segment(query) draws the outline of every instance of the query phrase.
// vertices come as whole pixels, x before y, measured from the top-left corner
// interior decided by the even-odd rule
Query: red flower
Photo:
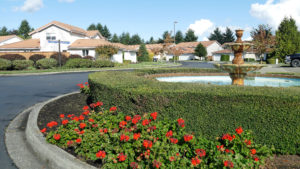
[[[137,169],[138,167],[138,163],[134,162],[132,162],[131,161],[130,166],[132,169]]]
[[[132,120],[132,121],[133,124],[137,124],[138,122],[141,118],[141,116],[139,115],[135,115]]]
[[[251,149],[250,152],[251,150],[251,154],[255,155],[256,153],[256,149]]]
[[[125,141],[126,143],[129,139],[129,136],[122,134],[120,137],[120,141]]]
[[[246,144],[247,145],[251,145],[251,140],[249,140],[245,139],[244,141]]]
[[[80,135],[81,135],[85,133],[85,131],[83,130],[77,133]]]
[[[81,114],[83,115],[87,115],[91,112],[87,110],[88,111],[85,111]]]
[[[177,121],[179,126],[183,128],[185,125],[185,123],[183,119],[181,118],[180,117]]]
[[[92,123],[94,123],[94,119],[89,119],[88,121]]]
[[[88,82],[85,82],[86,85],[88,85]]]
[[[142,121],[142,125],[144,126],[149,124],[151,122],[147,119],[146,119]]]
[[[119,124],[119,128],[126,128],[124,127],[128,124],[127,123],[126,121],[121,121]]]
[[[126,116],[125,119],[126,121],[130,121],[131,119],[131,117],[130,116]]]
[[[54,134],[53,137],[55,140],[59,140],[61,138],[60,134]]]
[[[81,87],[79,88],[84,88],[84,85],[82,84],[77,84],[77,86]]]
[[[70,114],[66,117],[71,118],[73,115],[74,117],[74,114]]]
[[[218,146],[220,145],[217,145],[217,149],[220,151],[224,151],[224,145]]]
[[[237,134],[241,134],[243,131],[242,127],[238,127],[236,130],[236,132]]]
[[[157,112],[153,112],[152,114],[151,112],[151,116],[153,120],[156,120],[157,118],[158,113]]]
[[[125,161],[127,157],[127,156],[122,153],[120,153],[117,158],[119,159],[119,162]]]
[[[86,118],[82,115],[80,115],[79,118],[79,120],[84,120]]]
[[[196,149],[195,151],[197,155],[201,158],[205,156],[206,155],[206,151],[203,149]]]
[[[134,133],[133,138],[134,140],[138,140],[140,138],[141,134],[142,133]]]
[[[117,109],[117,107],[112,107],[108,110],[111,111],[116,111]]]
[[[62,123],[64,125],[68,124],[69,121],[66,119],[67,120],[63,120]]]
[[[86,124],[84,123],[80,123],[79,127],[82,129],[86,127]]]
[[[184,137],[184,141],[187,142],[188,142],[193,139],[193,135],[185,135]]]
[[[176,156],[180,156],[180,154],[178,153],[176,153]]]
[[[73,143],[72,139],[71,141],[70,139],[67,143],[68,146],[71,146]]]
[[[76,143],[81,143],[82,139],[81,141],[81,138],[77,138],[79,139],[76,139]]]
[[[52,121],[48,123],[47,126],[47,127],[51,128],[59,124],[55,121]]]
[[[162,163],[156,160],[154,160],[153,163],[153,167],[157,168],[161,168],[159,167],[163,164]]]
[[[194,159],[193,157],[191,161],[192,165],[196,166],[200,164],[201,162],[200,158],[199,160],[198,157],[195,157]]]
[[[230,161],[226,160],[228,161],[224,161],[224,163],[223,163],[225,167],[233,168],[234,166],[234,164]]]
[[[230,134],[224,134],[222,138],[222,140],[227,140],[232,141],[233,139],[232,135],[231,137]]]
[[[166,137],[172,137],[173,135],[173,133],[171,129],[170,132],[169,130],[166,134]]]
[[[254,161],[259,161],[259,159],[260,158],[256,157],[255,156]]]
[[[66,116],[64,114],[60,114],[60,118],[64,118]]]
[[[101,106],[103,105],[103,102],[98,101],[97,103],[96,101],[96,106],[100,107]]]
[[[231,151],[229,149],[225,149],[225,152],[228,153]]]
[[[104,151],[98,151],[100,152],[96,153],[96,157],[100,158],[101,159],[105,158],[106,154],[106,152]]]
[[[88,110],[89,108],[89,106],[85,106],[84,105],[83,110]]]
[[[144,145],[145,149],[151,148],[152,146],[152,141],[148,140],[144,140],[143,143],[143,147]]]
[[[102,132],[107,133],[108,131],[108,129],[106,128],[102,130],[104,131]]]
[[[169,161],[173,162],[174,160],[175,162],[175,158],[176,157],[173,156],[169,157]]]
[[[48,130],[46,128],[42,128],[44,129],[40,130],[40,132],[44,133]]]
[[[174,138],[170,138],[171,143],[176,144],[178,143],[178,139]]]
[[[79,121],[79,118],[76,116],[72,118],[72,120],[77,121]]]

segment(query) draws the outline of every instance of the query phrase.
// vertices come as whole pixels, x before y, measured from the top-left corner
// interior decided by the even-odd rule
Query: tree
[[[88,30],[97,30],[97,28],[95,24],[91,24],[87,29]]]
[[[275,53],[276,57],[281,58],[282,61],[287,54],[293,54],[300,51],[300,34],[297,29],[296,22],[293,18],[288,18],[286,16],[280,24],[277,31],[276,32],[276,40]]]
[[[119,49],[117,47],[109,45],[104,45],[106,46],[98,46],[95,50],[96,54],[97,54],[99,59],[106,60],[110,59],[114,54],[118,53]]]
[[[130,40],[129,44],[132,45],[142,44],[142,40],[138,34],[133,35],[130,39]]]
[[[25,39],[28,39],[29,37],[29,35],[28,35],[31,30],[31,26],[30,28],[28,21],[27,23],[27,20],[23,20],[21,23],[21,24],[18,31],[19,32],[19,36],[20,36]]]
[[[233,31],[229,28],[227,26],[225,33],[221,34],[223,35],[223,39],[222,43],[233,42],[235,41],[235,37]]]
[[[111,38],[111,34],[109,30],[106,25],[105,25],[101,33],[105,38],[109,40]]]
[[[189,29],[186,33],[184,40],[186,42],[193,42],[197,41],[198,37],[195,35],[193,30]]]
[[[258,28],[254,28],[250,33],[253,40],[253,41],[255,48],[261,59],[261,63],[262,61],[262,55],[266,52],[269,47],[270,49],[273,44],[274,46],[274,39],[272,35],[272,29],[267,25],[262,25],[264,24],[260,25],[259,24]]]
[[[118,36],[116,35],[118,34],[114,34],[111,40],[111,42],[116,43],[120,43],[120,40]]]
[[[155,44],[156,42],[153,37],[150,37],[150,41],[149,39],[148,44]]]
[[[175,36],[175,43],[178,44],[179,43],[184,42],[184,37],[182,32],[181,31],[177,31],[176,35]]]
[[[208,39],[211,40],[216,40],[217,41],[221,44],[223,44],[224,40],[224,38],[219,28],[217,28],[212,32],[214,33],[211,33]]]
[[[146,48],[145,44],[141,44],[138,52],[138,61],[141,62],[145,62],[150,61],[149,54]]]
[[[195,55],[201,57],[199,58],[203,57],[206,57],[207,55],[207,51],[205,47],[200,43],[199,43],[195,49],[194,53]]]
[[[123,32],[120,36],[119,40],[120,38],[120,43],[127,45],[129,45],[130,41],[131,38],[129,33],[127,32],[128,33]]]
[[[173,54],[173,58],[174,62],[179,60],[179,56],[183,54],[183,50],[179,48],[173,47],[170,49],[171,54]]]
[[[1,28],[0,32],[0,36],[10,35],[9,34],[9,32],[8,32],[6,27],[5,26]]]
[[[96,26],[97,29],[95,30],[98,30],[103,36],[102,32],[103,34],[103,27],[101,23],[98,23]]]

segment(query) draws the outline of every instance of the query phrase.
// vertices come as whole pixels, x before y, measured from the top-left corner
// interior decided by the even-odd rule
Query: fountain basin
[[[234,64],[214,64],[215,67],[222,70],[227,72],[229,73],[244,74],[250,72],[256,71],[262,69],[264,67],[266,67],[266,65],[250,64],[240,64],[242,65]]]

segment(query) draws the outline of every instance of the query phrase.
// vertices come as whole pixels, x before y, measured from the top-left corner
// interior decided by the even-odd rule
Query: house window
[[[88,56],[89,54],[89,50],[82,50],[83,56]]]
[[[47,33],[46,35],[46,39],[49,41],[53,41],[57,39],[56,38],[55,34]]]

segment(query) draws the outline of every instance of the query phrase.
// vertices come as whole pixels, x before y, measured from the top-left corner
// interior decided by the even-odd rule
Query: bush
[[[221,61],[230,61],[230,56],[228,55],[223,55],[225,54],[221,55]]]
[[[27,67],[32,67],[34,63],[33,61],[29,60],[15,60],[13,61],[12,62],[12,68],[15,70],[23,70],[29,68]]]
[[[37,68],[44,69],[50,69],[56,67],[58,63],[57,63],[56,59],[50,58],[46,58],[44,59],[38,60],[36,63]]]
[[[69,56],[69,59],[82,58],[82,56],[77,54],[73,54]]]
[[[123,64],[128,64],[126,65],[131,64],[131,60],[123,60]]]
[[[17,60],[25,60],[27,59],[23,56],[19,54],[4,54],[6,55],[1,55],[0,58],[5,59],[12,61]]]
[[[270,64],[276,64],[276,58],[269,58],[268,60],[267,58],[267,63]]]
[[[243,168],[246,166],[249,168],[258,168],[271,153],[272,151],[264,146],[254,144],[253,139],[250,132],[244,130],[240,127],[236,129],[236,133],[229,133],[225,134],[217,141],[209,141],[201,137],[196,137],[189,132],[185,132],[185,120],[180,118],[172,121],[168,120],[158,120],[159,114],[156,112],[150,114],[127,116],[118,112],[116,107],[112,107],[108,110],[101,109],[102,103],[99,102],[91,104],[92,110],[87,106],[83,107],[84,112],[79,117],[61,114],[59,118],[62,122],[58,129],[53,131],[52,127],[56,127],[58,123],[55,121],[48,122],[47,126],[50,130],[46,136],[47,141],[64,149],[74,149],[76,154],[80,157],[86,160],[93,161],[95,165],[102,164],[101,168],[204,168],[223,168],[228,166],[238,168]],[[45,128],[40,131],[46,134],[48,128]]]
[[[0,70],[6,70],[10,69],[12,65],[10,64],[12,64],[10,60],[4,59],[0,59]]]
[[[195,131],[197,135],[201,135],[207,138],[212,139],[235,128],[232,127],[239,125],[243,126],[247,129],[251,128],[255,132],[254,136],[258,143],[276,147],[277,152],[295,154],[300,154],[300,145],[299,147],[300,134],[299,130],[300,118],[294,118],[299,116],[300,104],[300,87],[279,88],[269,87],[226,86],[186,83],[175,83],[159,82],[154,79],[143,77],[147,74],[151,74],[167,72],[180,72],[180,69],[161,69],[156,70],[146,70],[134,72],[102,72],[90,74],[89,79],[91,98],[93,101],[98,100],[104,100],[105,105],[111,106],[118,105],[120,110],[126,113],[136,112],[139,113],[156,111],[160,112],[164,118],[169,118],[174,119],[180,117],[185,118],[188,123],[186,128],[190,131]],[[194,69],[182,69],[185,73]],[[213,68],[212,71],[218,71]]]
[[[97,60],[93,62],[93,67],[97,68],[108,67],[113,67],[116,65],[114,63],[108,60]]]
[[[43,59],[47,57],[45,55],[37,54],[33,54],[35,55],[31,55],[29,58],[30,61],[31,59],[34,63],[35,65],[37,61]]]
[[[255,62],[257,61],[253,58],[244,58],[244,61],[247,62]]]
[[[65,65],[68,59],[66,56],[67,55],[61,54],[61,64],[64,65]],[[59,53],[56,53],[50,56],[50,58],[52,58],[56,60],[58,65],[59,65]]]
[[[73,59],[69,59],[65,65],[65,67],[70,68],[88,68],[92,67],[93,61],[92,61],[88,59],[77,58]]]
[[[91,56],[87,56],[83,57],[84,59],[95,60],[95,58]]]

